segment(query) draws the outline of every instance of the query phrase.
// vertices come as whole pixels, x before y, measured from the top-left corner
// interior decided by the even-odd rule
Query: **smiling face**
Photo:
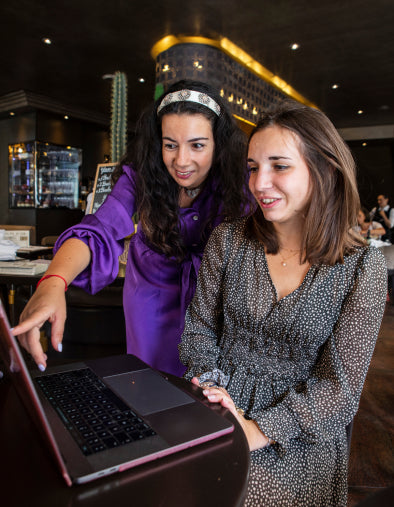
[[[187,188],[194,188],[200,186],[207,177],[212,164],[215,145],[211,124],[209,120],[201,114],[168,114],[162,117],[162,157],[169,173],[179,186]]]
[[[249,144],[248,159],[250,174],[249,186],[261,209],[266,220],[273,222],[275,226],[279,224],[300,225],[304,220],[303,214],[310,199],[312,184],[310,172],[300,151],[300,140],[297,135],[289,130],[276,126],[270,126],[254,134]]]

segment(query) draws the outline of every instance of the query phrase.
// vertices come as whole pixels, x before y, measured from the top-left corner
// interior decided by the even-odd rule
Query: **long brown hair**
[[[345,255],[351,253],[357,245],[364,245],[363,241],[357,239],[350,230],[356,223],[357,212],[360,206],[359,196],[357,187],[355,162],[348,147],[326,115],[320,111],[286,99],[271,110],[263,114],[251,134],[249,141],[258,132],[270,126],[277,126],[295,133],[300,141],[300,151],[310,171],[312,183],[312,192],[305,214],[302,242],[303,260],[312,263],[333,265],[338,262],[343,263]],[[265,245],[267,252],[274,254],[279,250],[278,239],[273,224],[265,219],[260,207],[247,219],[246,232],[250,238],[256,238]]]

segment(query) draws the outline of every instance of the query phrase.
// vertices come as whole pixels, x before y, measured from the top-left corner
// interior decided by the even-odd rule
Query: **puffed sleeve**
[[[131,167],[123,166],[123,173],[104,202],[94,214],[85,216],[80,223],[68,229],[60,235],[55,245],[54,252],[67,240],[73,238],[81,240],[91,249],[91,261],[88,267],[75,278],[73,285],[77,286],[92,294],[94,294],[109,284],[116,278],[119,268],[118,256],[122,254],[124,245],[124,238],[134,231],[132,217],[136,210],[135,173]]]
[[[190,379],[203,373],[217,369],[216,364],[220,349],[218,345],[218,340],[221,335],[222,323],[222,305],[221,290],[231,242],[229,231],[226,224],[221,224],[214,230],[209,239],[205,250],[199,272],[196,293],[186,313],[184,330],[179,348],[181,362],[188,367],[184,378]]]
[[[365,250],[358,260],[356,268],[349,271],[353,283],[343,302],[341,312],[332,333],[321,347],[314,367],[308,380],[302,385],[290,390],[283,400],[275,406],[249,415],[251,419],[255,420],[263,432],[285,447],[292,439],[299,438],[306,442],[313,442],[329,439],[338,433],[338,427],[343,428],[352,420],[357,411],[365,379],[377,338],[383,315],[387,290],[387,271],[383,255],[378,249],[372,247]]]

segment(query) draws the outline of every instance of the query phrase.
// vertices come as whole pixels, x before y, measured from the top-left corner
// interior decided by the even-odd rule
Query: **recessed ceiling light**
[[[9,116],[15,116],[15,113],[13,112],[8,113],[11,115]]]
[[[67,120],[69,119],[69,116],[68,115],[64,115],[64,119]]]
[[[145,81],[145,79],[141,77],[140,76],[139,81],[140,83],[144,83]]]
[[[361,110],[357,110],[359,111],[356,113],[360,115],[364,113],[364,111],[360,109]]]
[[[45,37],[41,39],[43,43],[48,44],[46,45],[51,45],[52,43],[51,39],[46,37]]]
[[[362,144],[363,147],[367,146],[367,144],[368,143],[364,142]]]
[[[338,89],[339,88],[339,84],[334,84],[330,87],[333,89]]]
[[[300,45],[298,43],[294,43],[290,46],[292,50],[296,50],[299,49]]]

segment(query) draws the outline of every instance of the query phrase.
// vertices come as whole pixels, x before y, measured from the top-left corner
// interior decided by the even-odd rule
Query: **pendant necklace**
[[[181,187],[183,188],[185,192],[188,197],[193,198],[197,197],[201,190],[201,186],[199,187],[192,188],[190,189],[185,187]]]
[[[280,251],[278,252],[281,259],[282,260],[281,263],[282,266],[285,267],[287,266],[287,261],[301,251],[299,250],[293,250],[287,249],[283,249],[281,250],[286,250],[290,252],[292,252],[291,255],[286,258],[283,257]]]

